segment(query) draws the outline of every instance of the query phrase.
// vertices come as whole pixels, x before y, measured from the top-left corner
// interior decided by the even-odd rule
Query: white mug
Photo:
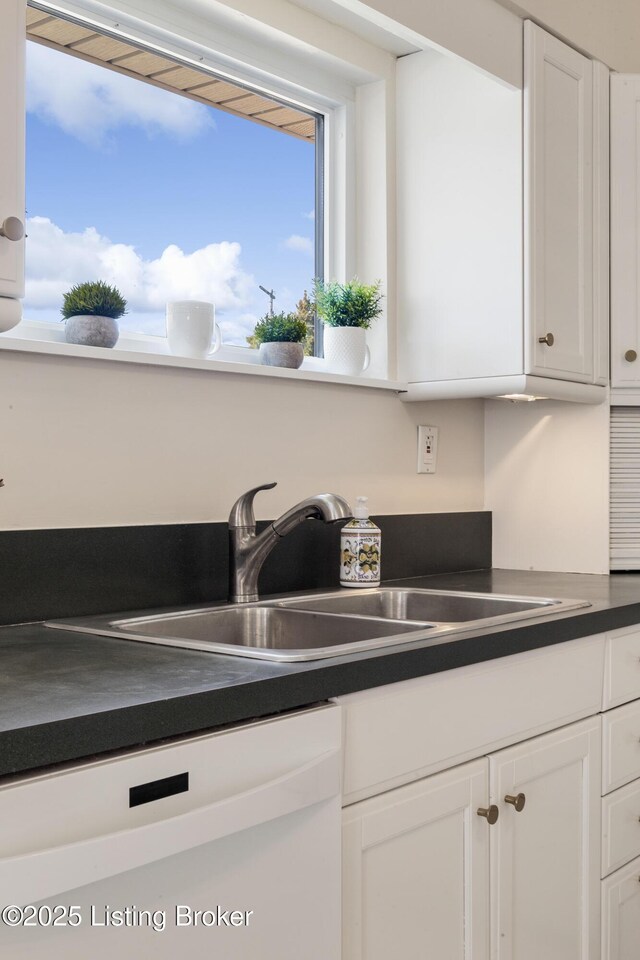
[[[203,359],[219,350],[222,341],[219,328],[215,321],[214,303],[193,300],[169,301],[166,306],[166,330],[169,347],[172,354],[185,357]]]

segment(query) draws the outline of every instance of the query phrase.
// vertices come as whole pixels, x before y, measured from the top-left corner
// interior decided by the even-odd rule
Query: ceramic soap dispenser
[[[369,518],[367,503],[368,497],[358,496],[353,517],[342,529],[340,555],[340,585],[344,587],[374,587],[380,585],[381,531]]]

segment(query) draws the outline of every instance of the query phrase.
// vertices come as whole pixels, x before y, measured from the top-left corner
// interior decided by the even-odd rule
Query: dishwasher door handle
[[[337,749],[328,752],[308,763],[251,789],[177,816],[124,830],[26,854],[0,859],[0,904],[24,905],[119,874],[270,821],[340,795],[341,754]]]

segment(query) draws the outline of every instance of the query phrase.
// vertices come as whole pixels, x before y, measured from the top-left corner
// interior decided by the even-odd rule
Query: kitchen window
[[[164,305],[169,299],[213,300],[225,343],[245,346],[257,318],[269,310],[268,290],[275,293],[274,310],[303,311],[313,277],[324,274],[323,176],[324,116],[318,111],[273,96],[122,35],[98,30],[90,23],[64,18],[42,3],[27,8],[27,221],[25,318],[42,323],[42,338],[58,329],[62,296],[74,283],[99,278],[116,285],[128,301],[128,313],[120,322],[121,331],[141,341],[164,336]]]

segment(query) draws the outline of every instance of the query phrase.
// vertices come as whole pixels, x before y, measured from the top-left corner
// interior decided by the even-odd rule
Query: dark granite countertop
[[[590,600],[591,607],[550,618],[513,624],[481,634],[469,632],[436,644],[424,641],[338,658],[283,664],[52,630],[36,623],[0,628],[0,775],[5,775],[284,711],[340,695],[640,623],[640,574],[618,574],[607,576],[487,570],[396,581],[396,585]]]

